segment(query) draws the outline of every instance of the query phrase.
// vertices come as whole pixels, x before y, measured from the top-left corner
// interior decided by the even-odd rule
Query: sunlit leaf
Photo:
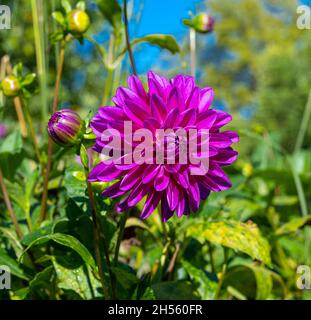
[[[253,258],[261,261],[269,265],[271,264],[270,251],[270,247],[266,239],[262,237],[256,224],[247,224],[235,221],[219,221],[217,222],[209,222],[191,226],[187,231],[188,236],[194,237],[203,243],[207,240],[213,243],[221,245],[239,251],[243,252],[249,255]]]

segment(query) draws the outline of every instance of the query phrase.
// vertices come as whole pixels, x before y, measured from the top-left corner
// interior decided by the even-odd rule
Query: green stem
[[[109,100],[109,97],[111,92],[111,88],[113,80],[113,69],[109,68],[107,70],[107,76],[104,91],[103,100],[102,98],[102,103],[104,106],[108,104]]]
[[[124,28],[126,40],[126,44],[128,53],[132,68],[132,71],[134,75],[137,75],[136,70],[133,54],[131,46],[129,34],[128,28],[128,24],[127,7],[127,0],[124,0],[123,2],[123,6],[124,24]]]
[[[307,129],[311,114],[311,91],[310,89],[308,100],[306,104],[303,116],[301,123],[294,150],[294,153],[296,153],[301,149],[306,131],[307,131]]]
[[[209,253],[211,268],[211,272],[214,273],[215,273],[215,267],[213,255],[213,250],[212,246],[210,242],[207,242]]]
[[[126,222],[129,215],[129,211],[127,211],[127,212],[121,215],[121,218],[119,228],[119,233],[115,249],[114,260],[114,266],[117,266],[119,254],[121,242],[123,238]]]
[[[196,71],[196,33],[195,29],[191,28],[189,29],[190,47],[190,58],[191,70],[191,74],[195,79]]]
[[[227,270],[228,254],[228,249],[226,248],[224,248],[224,262],[222,267],[222,271],[215,294],[214,299],[214,300],[218,300],[219,298],[220,293],[223,283]]]
[[[41,163],[41,157],[39,147],[36,136],[34,128],[32,119],[29,108],[27,103],[24,103],[23,106],[24,112],[25,110],[25,115],[27,120],[31,138],[32,140],[33,145],[38,162]]]
[[[39,80],[40,91],[41,99],[41,111],[42,123],[46,123],[45,122],[47,118],[48,104],[47,88],[46,65],[45,50],[44,27],[44,20],[45,22],[44,16],[43,5],[42,0],[31,0],[32,8],[33,25],[35,45],[37,65],[37,69]]]

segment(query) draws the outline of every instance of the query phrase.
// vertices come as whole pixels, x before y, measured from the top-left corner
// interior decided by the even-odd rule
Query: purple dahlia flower
[[[110,182],[115,180],[114,184],[102,192],[104,197],[124,197],[117,206],[117,212],[122,212],[134,206],[146,196],[146,200],[140,217],[145,219],[155,210],[157,206],[161,205],[162,220],[167,221],[176,212],[177,216],[188,215],[191,211],[195,212],[199,209],[200,201],[207,198],[211,191],[218,192],[231,188],[231,183],[221,167],[229,165],[237,158],[237,152],[230,148],[231,144],[238,141],[238,135],[230,131],[220,131],[221,128],[232,120],[232,116],[220,110],[210,109],[213,98],[213,88],[207,87],[202,89],[196,86],[193,77],[180,75],[169,80],[150,71],[148,75],[148,84],[149,89],[147,93],[138,77],[130,76],[128,80],[129,88],[119,87],[113,99],[115,106],[101,107],[91,122],[91,128],[97,137],[93,149],[99,153],[103,152],[107,146],[107,140],[102,138],[108,131],[118,130],[123,138],[127,139],[123,124],[128,120],[132,123],[133,131],[147,128],[152,132],[155,143],[151,146],[155,150],[157,142],[157,129],[171,129],[176,130],[181,128],[188,132],[192,129],[203,130],[209,130],[208,154],[200,153],[198,157],[208,157],[209,163],[209,170],[203,175],[192,175],[191,170],[198,165],[188,162],[183,164],[155,163],[136,163],[114,162],[108,163],[104,160],[94,167],[89,176],[89,181]],[[126,154],[123,142],[120,159],[124,159]],[[175,140],[176,148],[181,141]],[[151,157],[155,157],[153,152]]]
[[[53,141],[58,144],[64,147],[69,146],[75,145],[81,140],[83,132],[84,122],[76,112],[72,110],[68,109],[62,109],[62,110],[55,112],[51,117],[48,123],[48,132]]]

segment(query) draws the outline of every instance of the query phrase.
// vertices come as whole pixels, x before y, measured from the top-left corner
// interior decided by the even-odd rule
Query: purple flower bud
[[[4,138],[6,136],[7,132],[7,128],[4,124],[0,124],[0,139]]]
[[[215,21],[215,19],[211,16],[206,13],[201,13],[191,19],[192,20],[186,19],[183,21],[185,25],[195,29],[197,32],[202,33],[207,33],[212,32],[214,27]]]
[[[197,16],[195,20],[196,20],[196,24],[197,30],[198,32],[205,33],[212,32],[213,30],[215,21],[213,17],[207,14],[203,13]]]
[[[58,144],[64,147],[71,146],[77,144],[81,141],[84,131],[84,122],[77,113],[72,110],[68,109],[64,109],[54,113],[51,117],[48,123],[48,132],[53,141]]]

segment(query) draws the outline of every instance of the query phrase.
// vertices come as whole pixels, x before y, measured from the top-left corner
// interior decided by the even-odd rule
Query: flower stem
[[[12,221],[15,228],[16,233],[19,239],[21,239],[23,238],[23,234],[18,223],[17,217],[16,216],[13,210],[9,196],[8,192],[5,185],[2,172],[0,168],[0,184],[4,200],[6,206],[10,215],[10,217]]]
[[[47,215],[46,211],[47,207],[48,185],[50,172],[52,164],[52,149],[53,143],[51,138],[49,137],[48,141],[48,145],[47,164],[45,170],[42,199],[41,202],[41,206],[39,222],[41,222],[45,220]],[[59,57],[59,61],[58,65],[56,78],[54,90],[54,94],[52,108],[52,113],[56,112],[57,108],[61,78],[64,62],[65,48],[65,44],[66,43],[62,42]]]
[[[191,28],[189,29],[190,47],[190,56],[191,70],[191,74],[195,79],[196,71],[196,33],[195,29]]]
[[[113,69],[109,68],[107,70],[107,76],[105,84],[104,93],[102,103],[102,105],[106,106],[108,103],[109,95],[111,91],[111,85],[113,81]]]
[[[297,136],[296,142],[294,150],[294,153],[296,153],[301,149],[306,131],[307,131],[308,125],[311,115],[311,91],[310,89],[308,100],[306,105],[300,127],[299,132]]]
[[[94,242],[95,254],[97,263],[102,287],[106,298],[111,297],[113,299],[115,299],[115,288],[113,280],[114,276],[112,272],[110,260],[109,256],[109,252],[105,236],[101,231],[101,226],[100,222],[98,218],[98,213],[96,207],[96,205],[92,188],[91,183],[86,180],[89,199],[90,204],[93,223]],[[111,285],[111,290],[112,292],[110,297],[108,289],[108,288],[105,282],[100,250],[100,240],[101,236],[103,239],[103,245],[105,256],[108,272],[110,277]],[[89,171],[86,167],[85,170],[85,175],[87,180]]]
[[[227,271],[228,253],[228,249],[226,248],[224,248],[224,262],[222,267],[222,271],[218,284],[214,298],[214,300],[218,300],[219,298],[220,293],[225,276]]]
[[[119,233],[115,249],[114,260],[113,265],[116,266],[117,266],[119,254],[121,242],[123,238],[126,222],[129,215],[129,209],[127,212],[122,215],[121,214],[121,218],[119,228]]]
[[[36,156],[39,163],[41,163],[41,156],[37,139],[36,137],[32,119],[27,103],[24,103],[23,106],[28,124],[29,130]],[[14,98],[19,100],[21,105],[22,105],[22,99],[19,97]]]
[[[132,71],[134,75],[137,75],[136,70],[134,59],[131,46],[129,34],[128,28],[128,24],[127,7],[127,0],[124,0],[123,2],[123,6],[124,24],[124,28],[126,40],[126,44],[128,53],[132,68]]]

